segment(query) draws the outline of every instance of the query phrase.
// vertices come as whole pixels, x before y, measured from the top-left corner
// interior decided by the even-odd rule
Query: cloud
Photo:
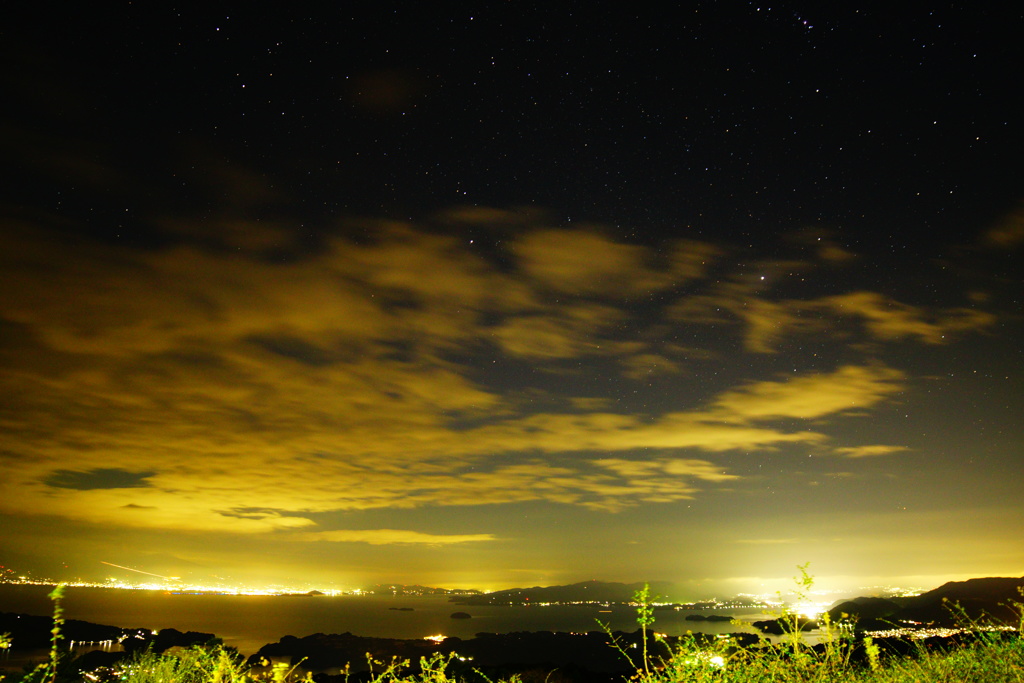
[[[287,511],[270,508],[260,507],[248,507],[244,508],[235,508],[227,510],[221,510],[217,513],[229,517],[234,517],[242,519],[276,519],[286,517],[302,517],[302,515],[296,515]]]
[[[984,233],[983,243],[990,247],[1007,250],[1016,248],[1024,244],[1024,206],[1021,206],[1007,216],[998,224]]]
[[[983,331],[995,324],[996,318],[992,313],[972,307],[926,307],[909,305],[879,292],[858,290],[820,298],[770,298],[770,281],[776,277],[772,273],[787,272],[790,277],[802,269],[813,269],[812,263],[791,262],[751,266],[752,271],[769,273],[768,279],[737,276],[716,285],[706,292],[679,298],[666,308],[669,318],[683,323],[716,327],[740,325],[745,350],[754,353],[775,354],[788,340],[800,340],[816,334],[842,334],[852,340],[857,336],[843,327],[845,321],[854,320],[862,323],[867,340],[887,342],[911,339],[933,345],[950,343],[956,334]]]
[[[195,242],[183,228],[172,247],[138,250],[81,240],[72,244],[36,226],[8,227],[10,249],[0,254],[0,319],[11,334],[0,335],[0,428],[19,451],[4,458],[0,513],[42,512],[109,525],[254,534],[315,531],[317,515],[350,511],[491,505],[542,501],[606,512],[693,498],[711,487],[731,485],[738,475],[714,460],[722,453],[779,449],[792,444],[828,445],[833,422],[895,399],[908,385],[904,373],[878,362],[711,388],[691,367],[713,368],[723,360],[711,350],[680,342],[693,315],[712,322],[730,318],[750,295],[744,314],[747,351],[760,354],[808,326],[800,310],[830,310],[834,304],[770,302],[748,287],[717,288],[703,280],[722,253],[718,247],[694,242],[669,243],[659,250],[614,240],[598,231],[540,228],[512,235],[500,256],[478,252],[468,241],[401,222],[369,221],[349,227],[367,237],[324,236],[321,249],[283,259],[266,259],[261,247],[278,239],[273,226],[247,248],[227,250]],[[622,393],[658,377],[658,390],[627,408]],[[864,296],[842,299],[848,310],[876,310],[881,300]],[[488,214],[463,211],[460,220],[488,220]]]
[[[761,299],[751,298],[745,300],[743,305],[734,310],[747,326],[744,342],[745,348],[749,351],[757,353],[775,353],[780,342],[796,330],[805,331],[820,324],[816,321],[803,321],[799,315],[799,310],[784,303],[779,303]]]
[[[859,291],[825,298],[812,303],[811,307],[831,309],[837,315],[861,318],[869,332],[877,339],[888,341],[911,337],[928,344],[941,344],[946,342],[946,336],[957,332],[982,330],[994,324],[996,317],[989,313],[967,308],[950,308],[931,311],[904,304],[874,292]]]
[[[306,542],[363,543],[374,545],[415,544],[436,545],[447,545],[498,540],[493,534],[477,534],[447,535],[431,534],[408,530],[388,529],[364,529],[360,530],[332,530],[291,534],[287,538],[291,540]]]
[[[623,375],[631,379],[640,380],[667,374],[678,374],[683,372],[682,365],[660,354],[648,353],[644,353],[622,358],[620,364],[623,368]]]
[[[594,354],[601,351],[601,345],[593,342],[599,330],[618,324],[624,317],[621,311],[612,307],[590,304],[565,307],[553,312],[510,318],[492,330],[492,336],[505,352],[528,358],[568,358]]]
[[[653,252],[643,247],[615,241],[595,231],[546,229],[528,233],[514,244],[513,251],[523,272],[545,289],[557,293],[575,295],[603,295],[617,298],[639,294],[646,294],[672,287],[702,276],[717,250],[709,245],[693,242],[678,243],[667,262],[660,266]]]
[[[607,410],[611,408],[614,402],[612,399],[601,397],[570,397],[569,404],[575,409],[582,412],[599,412]]]
[[[853,253],[834,243],[823,243],[819,249],[818,256],[823,261],[841,264],[856,260],[857,256]]]
[[[882,366],[857,366],[847,365],[831,373],[819,373],[796,377],[787,381],[773,382],[769,381],[753,382],[718,396],[712,403],[712,414],[719,415],[726,420],[761,420],[783,418],[813,419],[837,413],[866,409],[904,390],[904,374],[898,370]]]
[[[513,210],[493,207],[469,205],[462,205],[449,208],[440,212],[436,218],[443,223],[467,224],[488,227],[521,226],[530,226],[547,219],[544,211],[533,206],[520,207]]]
[[[838,454],[851,458],[873,457],[908,451],[910,448],[903,446],[881,445],[862,445],[864,446],[834,448],[834,452]]]
[[[786,443],[812,443],[824,441],[826,435],[808,430],[789,432],[762,425],[749,424],[747,416],[719,411],[713,412],[698,411],[666,413],[656,418],[611,413],[571,414],[543,413],[497,423],[461,433],[465,440],[465,447],[486,452],[515,452],[536,450],[547,453],[625,451],[635,449],[695,449],[712,452],[770,447]],[[457,452],[464,449],[453,444]]]
[[[53,472],[44,480],[44,484],[51,487],[86,491],[100,489],[140,488],[149,486],[147,479],[156,474],[155,470],[136,472],[113,468],[98,468],[83,472],[61,469]]]
[[[746,281],[732,281],[717,285],[709,292],[681,298],[666,309],[669,318],[687,324],[727,328],[739,323],[745,350],[754,353],[776,353],[779,345],[791,336],[808,334],[823,329],[825,325],[819,316],[806,315],[806,306],[801,302],[785,300],[774,301],[764,296],[765,285]]]

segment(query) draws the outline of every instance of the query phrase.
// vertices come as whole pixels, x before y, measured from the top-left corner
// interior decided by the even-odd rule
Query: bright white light
[[[792,608],[794,612],[801,616],[811,619],[818,619],[828,608],[827,603],[817,603],[808,601],[795,604]]]

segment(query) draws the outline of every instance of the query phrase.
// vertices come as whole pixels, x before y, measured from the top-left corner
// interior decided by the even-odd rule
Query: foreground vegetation
[[[824,620],[822,642],[810,647],[801,633],[799,616],[791,612],[780,612],[780,621],[789,625],[781,643],[743,647],[731,639],[697,634],[671,642],[653,632],[652,600],[646,588],[635,595],[642,647],[634,660],[626,646],[619,649],[633,673],[621,679],[641,683],[834,683],[928,683],[933,682],[1024,683],[1024,615],[1015,631],[992,631],[968,621],[959,637],[945,639],[941,646],[921,640],[898,653],[868,637],[856,637],[852,628]],[[235,650],[220,646],[196,647],[174,653],[141,652],[114,668],[81,673],[57,651],[62,619],[59,588],[54,592],[55,608],[52,651],[49,660],[22,676],[20,683],[310,683],[325,679],[284,664],[249,667]],[[410,683],[530,683],[535,680],[550,683],[582,679],[556,671],[535,677],[534,672],[494,680],[451,655],[436,654],[416,662],[368,660],[369,670],[329,677],[331,682]],[[811,587],[804,565],[798,583]],[[0,683],[15,683],[20,679],[0,677]],[[1013,604],[1023,616],[1022,602]]]
[[[821,642],[811,647],[802,634],[802,617],[796,612],[784,609],[776,615],[785,635],[780,643],[750,647],[740,647],[728,639],[691,636],[669,650],[667,656],[648,658],[646,647],[640,662],[631,662],[637,673],[629,680],[641,683],[673,683],[713,681],[719,683],[908,683],[955,682],[988,683],[1024,682],[1024,604],[1014,601],[1013,606],[1020,617],[1016,630],[993,630],[970,619],[954,604],[950,610],[961,618],[962,632],[956,637],[934,640],[899,643],[904,647],[892,648],[890,643],[876,643],[869,637],[857,637],[852,623],[831,623],[827,613],[822,615]],[[638,621],[645,636],[654,619],[646,587],[636,595]],[[804,601],[813,584],[806,565],[799,566],[800,576],[795,577],[797,597]]]

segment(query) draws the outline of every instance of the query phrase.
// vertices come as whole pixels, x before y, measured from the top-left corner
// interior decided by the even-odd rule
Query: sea
[[[637,629],[635,609],[627,605],[476,606],[455,604],[446,597],[413,597],[372,595],[316,596],[260,596],[197,594],[152,590],[133,590],[66,586],[62,603],[65,618],[121,627],[157,630],[166,628],[212,633],[247,656],[287,635],[301,637],[317,633],[351,633],[357,636],[408,639],[439,635],[469,639],[481,632],[504,633],[527,631],[585,632],[608,629],[633,632]],[[656,610],[653,630],[669,635],[682,635],[688,632],[727,633],[742,630],[729,622],[686,621],[689,614],[723,614],[748,622],[772,617],[756,611],[723,609],[710,612],[702,610]],[[53,587],[43,586],[0,584],[0,611],[40,615],[51,615],[54,607],[48,597]],[[0,664],[10,669],[11,657],[25,658],[29,653],[0,654]],[[470,619],[452,619],[453,612],[467,612]]]

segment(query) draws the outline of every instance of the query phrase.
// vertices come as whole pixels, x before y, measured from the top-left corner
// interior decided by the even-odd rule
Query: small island
[[[695,621],[718,622],[728,622],[732,621],[733,617],[725,615],[714,615],[692,614],[685,617],[685,621]]]

